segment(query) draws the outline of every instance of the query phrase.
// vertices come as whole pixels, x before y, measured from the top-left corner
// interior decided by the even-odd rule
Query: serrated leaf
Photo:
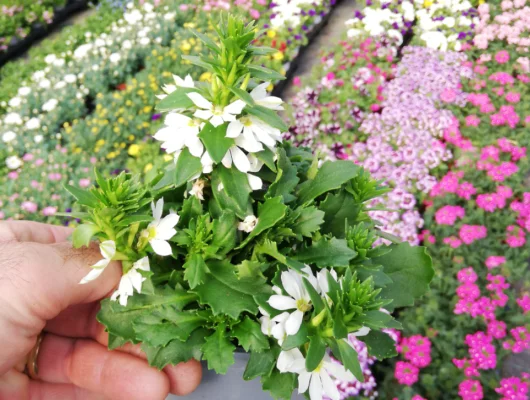
[[[375,357],[379,360],[384,360],[382,359],[393,357],[397,355],[396,344],[392,338],[388,335],[382,332],[372,330],[365,336],[360,337],[358,338],[367,345],[369,354]]]
[[[128,342],[127,340],[123,338],[109,333],[108,336],[108,348],[109,350],[113,350],[123,346],[124,345]]]
[[[194,289],[198,285],[204,282],[208,268],[203,258],[200,254],[192,254],[183,266],[184,270],[184,278],[189,284],[191,289]]]
[[[328,194],[323,202],[319,204],[319,209],[325,213],[324,220],[321,230],[324,233],[332,233],[335,237],[342,238],[345,236],[346,220],[348,221],[348,225],[353,225],[356,223],[361,207],[350,194],[343,190],[339,191],[341,192],[335,194],[333,193]]]
[[[259,105],[255,105],[253,106],[248,106],[244,109],[248,112],[246,113],[253,115],[274,128],[276,128],[285,133],[288,129],[288,127],[275,111]]]
[[[211,123],[207,122],[198,135],[212,159],[216,163],[220,163],[223,158],[230,147],[234,145],[235,142],[233,138],[226,137],[227,123],[214,127]]]
[[[314,232],[319,230],[321,224],[323,224],[325,215],[324,211],[319,210],[315,207],[309,207],[301,210],[299,216],[290,227],[296,234],[307,237],[311,237]]]
[[[210,270],[206,275],[204,284],[199,285],[193,290],[199,296],[201,304],[208,304],[212,309],[214,315],[224,314],[228,315],[234,319],[237,319],[241,313],[246,311],[254,315],[258,312],[257,305],[252,296],[262,293],[266,293],[270,292],[270,287],[265,285],[263,281],[252,278],[245,278],[238,279],[235,273],[237,269],[227,261],[208,261],[207,264]]]
[[[329,240],[325,238],[321,238],[318,242],[313,242],[311,246],[300,249],[297,253],[296,258],[298,261],[309,264],[314,264],[320,267],[330,267],[347,266],[350,260],[354,258],[357,254],[356,252],[348,247],[346,240],[342,239],[333,238]]]
[[[269,391],[274,399],[277,400],[283,399],[284,400],[290,400],[296,384],[296,375],[292,373],[280,373],[277,369],[273,369],[273,370],[270,376],[265,376],[261,379],[263,390]]]
[[[278,352],[272,350],[260,352],[251,352],[248,363],[243,374],[243,380],[251,380],[257,377],[262,376],[268,376],[272,371],[276,363]]]
[[[179,215],[180,217],[178,227],[187,227],[190,221],[191,220],[203,214],[203,208],[201,203],[199,199],[195,196],[191,196],[186,199],[184,199],[181,210],[180,209]]]
[[[228,338],[226,331],[226,326],[223,324],[219,324],[211,336],[207,337],[203,346],[202,345],[203,358],[207,361],[209,370],[214,370],[218,374],[225,374],[230,366],[235,363],[234,356],[235,347]]]
[[[177,339],[183,342],[187,340],[192,332],[203,325],[206,320],[205,316],[193,310],[187,311],[179,311],[169,306],[165,306],[147,315],[142,315],[133,322],[137,340],[154,347],[165,346],[172,340]]]
[[[354,319],[353,322],[356,322],[360,325],[368,327],[372,329],[392,328],[395,329],[402,329],[401,324],[397,321],[390,315],[386,313],[377,310],[373,310],[365,313],[365,315],[359,317]]]
[[[251,189],[249,185],[247,175],[234,168],[226,168],[218,164],[214,170],[212,176],[212,192],[220,207],[224,210],[232,210],[241,220],[252,213],[252,208],[250,198]]]
[[[210,331],[204,328],[201,328],[194,331],[186,342],[183,342],[177,339],[171,341],[164,347],[153,347],[143,343],[141,347],[147,357],[149,363],[152,367],[156,367],[160,370],[169,365],[175,365],[179,363],[188,361],[193,358],[199,361],[201,360],[202,353],[201,348]]]
[[[297,185],[299,181],[296,168],[288,158],[284,149],[278,149],[278,160],[277,165],[278,171],[276,180],[271,184],[266,194],[266,197],[273,198],[278,196],[282,196],[286,204],[296,199],[292,192]]]
[[[383,288],[380,295],[382,298],[393,299],[392,303],[386,307],[389,311],[399,307],[412,306],[417,298],[421,297],[428,291],[430,282],[434,275],[434,270],[432,266],[432,260],[424,247],[415,246],[411,246],[407,241],[396,245],[392,245],[392,251],[380,257],[372,259],[372,262],[383,266],[384,272],[392,281]]]
[[[376,287],[384,287],[387,285],[392,283],[392,279],[387,275],[383,271],[383,267],[381,266],[356,265],[356,271],[360,280],[363,281],[371,277]]]
[[[326,349],[327,347],[325,343],[320,336],[317,335],[309,337],[309,341],[310,341],[306,358],[305,367],[306,365],[306,370],[310,372],[316,369],[319,365],[323,358],[326,353]]]
[[[72,243],[75,248],[79,248],[83,246],[88,246],[93,236],[101,230],[97,225],[93,224],[83,224],[76,227],[72,235]]]
[[[253,352],[259,352],[269,348],[269,342],[266,336],[262,333],[260,324],[254,321],[247,316],[242,321],[235,325],[232,329],[233,336],[238,340],[239,345],[243,347],[246,352],[252,351]]]
[[[94,195],[94,194],[89,191],[78,188],[71,185],[65,184],[64,187],[70,194],[76,198],[79,205],[83,205],[92,208],[97,208],[99,201]]]
[[[235,247],[237,239],[237,221],[233,212],[228,210],[224,210],[220,218],[213,221],[213,236],[211,246],[215,248],[217,253],[224,255],[230,251]]]
[[[350,161],[340,161],[327,161],[322,164],[313,180],[309,180],[300,185],[298,193],[298,204],[305,205],[317,197],[329,191],[340,188],[344,184],[358,175],[360,168]]]
[[[193,106],[194,104],[187,94],[193,92],[197,92],[198,90],[194,88],[177,87],[176,90],[169,94],[156,105],[155,110],[163,112],[168,111],[172,111],[178,109],[185,109]]]
[[[174,183],[177,188],[185,184],[193,177],[201,173],[202,171],[202,166],[200,158],[194,157],[189,151],[186,147],[180,154],[176,165],[175,172],[175,178]]]
[[[168,305],[176,308],[180,310],[188,304],[197,299],[197,296],[182,289],[174,289],[166,286],[162,288],[156,288],[154,294],[136,294],[128,298],[127,306],[122,306],[117,302],[106,299],[101,302],[101,309],[97,316],[97,320],[104,325],[109,333],[121,337],[125,340],[135,343],[137,342],[136,335],[133,328],[133,322],[141,316],[149,314]]]
[[[258,209],[258,222],[254,228],[238,248],[242,248],[245,246],[255,237],[266,230],[276,225],[278,222],[282,220],[288,207],[282,203],[282,197],[277,197],[272,199],[268,199],[263,203],[259,204]]]

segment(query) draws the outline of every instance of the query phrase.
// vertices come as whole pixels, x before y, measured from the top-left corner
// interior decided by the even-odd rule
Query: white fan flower
[[[252,215],[247,215],[244,220],[238,224],[238,230],[243,231],[249,233],[253,231],[256,226],[258,222],[258,218],[256,216]]]
[[[147,256],[135,262],[130,270],[122,276],[117,290],[111,295],[111,300],[116,301],[119,297],[119,303],[123,306],[127,306],[127,299],[134,294],[134,288],[139,293],[141,293],[142,283],[147,279],[138,271],[150,271],[150,266],[148,257]]]
[[[100,251],[103,257],[103,259],[99,261],[95,264],[91,266],[92,270],[80,281],[80,284],[85,284],[98,278],[104,270],[109,264],[112,260],[115,255],[116,251],[116,246],[115,242],[111,240],[108,240],[100,243]]]
[[[180,217],[175,213],[171,213],[162,219],[163,205],[164,201],[161,197],[156,204],[153,202],[151,206],[154,219],[142,233],[141,237],[149,242],[155,253],[162,256],[167,256],[172,254],[172,250],[168,240],[172,238],[176,234],[176,230],[174,228],[177,224]]]
[[[248,156],[236,145],[232,145],[228,150],[222,160],[222,164],[227,168],[231,168],[233,163],[240,172],[246,173],[250,171],[251,165]]]
[[[347,382],[356,381],[352,373],[346,370],[342,365],[332,362],[330,356],[326,354],[321,362],[316,369],[310,372],[306,370],[304,357],[298,348],[287,351],[282,351],[279,356],[277,363],[277,367],[280,372],[290,372],[298,374],[298,393],[305,393],[309,388],[309,395],[311,400],[322,400],[324,396],[333,400],[340,400],[340,394],[337,387],[332,378]]]
[[[15,156],[11,156],[6,158],[6,164],[7,168],[13,170],[17,169],[22,166],[23,162],[22,161],[19,157]]]
[[[265,82],[255,87],[250,93],[251,98],[252,97],[256,104],[257,104],[270,109],[279,111],[284,109],[282,105],[283,102],[281,98],[274,96],[269,96],[266,89],[270,86],[270,82]]]
[[[310,296],[303,284],[303,277],[305,277],[312,285],[317,290],[318,284],[310,268],[307,266],[303,269],[304,275],[292,270],[282,272],[281,277],[282,285],[289,296],[283,295],[272,295],[268,301],[269,305],[275,309],[283,311],[288,310],[294,310],[289,316],[285,324],[286,333],[289,335],[295,335],[299,330],[303,319],[304,313],[310,311],[312,307]]]
[[[262,151],[263,149],[262,143],[274,152],[276,142],[281,142],[282,139],[280,130],[267,124],[258,118],[250,115],[242,117],[238,120],[229,123],[227,130],[226,137],[234,138],[238,146],[252,153]]]
[[[206,181],[202,179],[197,179],[193,184],[192,188],[189,192],[189,194],[196,197],[200,200],[204,200],[203,192],[204,186],[205,188]]]
[[[204,146],[198,136],[203,124],[200,120],[183,115],[175,112],[171,112],[166,117],[164,122],[166,126],[160,129],[154,136],[155,139],[163,142],[161,146],[169,154],[175,153],[176,160],[183,148],[187,147],[192,155],[196,157],[201,157],[204,151]]]
[[[178,87],[195,88],[194,82],[192,77],[189,74],[183,79],[176,75],[173,75],[173,80],[174,78],[175,84],[173,85],[171,84],[162,86],[162,89],[166,94],[157,95],[156,97],[160,99],[167,97],[167,94],[170,94],[174,92],[177,88]]]
[[[199,109],[194,114],[195,117],[208,121],[215,127],[219,126],[225,122],[231,122],[236,120],[236,116],[241,113],[246,104],[241,100],[237,100],[225,107],[214,105],[200,94],[195,92],[186,94]]]

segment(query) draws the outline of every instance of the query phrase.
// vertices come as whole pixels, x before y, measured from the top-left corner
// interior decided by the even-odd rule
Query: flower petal
[[[319,374],[317,373],[312,373],[312,374],[309,391],[310,397],[311,400],[322,400],[323,396],[322,391],[323,393],[323,389],[321,379]]]
[[[169,112],[165,118],[164,122],[167,126],[179,129],[184,127],[188,127],[191,120],[192,119],[182,114],[173,112]]]
[[[172,254],[172,250],[171,247],[168,242],[164,240],[152,239],[150,243],[155,253],[161,256],[168,256]]]
[[[92,269],[79,283],[81,284],[85,284],[92,281],[96,279],[100,276],[104,269],[105,268],[94,268],[96,269]]]
[[[111,240],[108,240],[101,243],[100,244],[100,251],[103,257],[107,260],[111,260],[114,256],[116,252],[116,246],[115,242]]]
[[[322,381],[323,391],[324,394],[332,400],[340,400],[340,394],[336,386],[333,381],[325,370],[322,370],[319,375]]]
[[[290,270],[281,273],[281,280],[283,287],[288,294],[296,300],[301,299],[301,289],[302,281],[299,274],[294,271]]]
[[[236,120],[229,123],[225,136],[229,138],[234,138],[238,137],[241,133],[243,129],[244,125],[240,122]]]
[[[273,295],[268,299],[268,304],[275,309],[280,310],[286,310],[295,309],[296,307],[296,301],[292,298],[287,296],[279,295]]]
[[[252,190],[261,190],[263,186],[263,182],[262,179],[254,175],[248,174],[247,173],[247,178],[250,186]]]
[[[344,366],[335,363],[331,361],[324,361],[324,368],[335,378],[339,380],[348,382],[349,381],[357,381],[357,380],[350,371],[346,370]]]
[[[163,198],[161,198],[157,201],[156,206],[154,202],[151,203],[152,213],[153,213],[153,217],[156,222],[160,221],[162,214],[163,210],[163,206],[164,202]]]
[[[201,157],[204,151],[204,147],[202,142],[199,138],[195,136],[196,137],[190,137],[186,139],[186,145],[188,148],[191,154],[195,157]]]
[[[291,336],[296,334],[299,330],[302,323],[304,313],[299,310],[297,310],[292,313],[288,319],[285,324],[285,329],[287,334]]]
[[[270,84],[270,82],[265,82],[255,87],[250,93],[251,97],[256,101],[258,101],[266,97],[267,95],[267,88]]]
[[[235,115],[239,115],[242,111],[246,104],[243,100],[237,100],[232,103],[224,108],[224,113],[227,113]]]
[[[352,335],[359,337],[359,336],[363,336],[367,335],[370,331],[371,329],[367,327],[363,327],[357,331],[352,333]]]
[[[215,127],[217,127],[223,124],[225,120],[220,116],[211,114],[213,115],[210,120],[210,123]]]
[[[193,93],[187,93],[187,95],[197,107],[207,110],[211,110],[213,107],[212,103],[206,99],[200,94],[195,92],[191,92]]]
[[[250,163],[245,153],[237,147],[233,146],[228,150],[232,153],[231,154],[234,164],[239,171],[246,173],[249,171],[250,167]]]
[[[308,390],[310,382],[311,377],[311,373],[307,372],[302,372],[298,377],[298,392],[299,394],[304,393]]]
[[[196,110],[193,115],[198,118],[205,120],[209,120],[213,115],[211,111],[207,110]]]

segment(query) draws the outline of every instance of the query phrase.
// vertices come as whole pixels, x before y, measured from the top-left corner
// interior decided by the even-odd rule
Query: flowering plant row
[[[426,250],[405,243],[373,246],[380,232],[366,212],[365,203],[386,191],[359,167],[347,161],[327,161],[321,164],[310,152],[281,143],[280,131],[287,128],[275,112],[282,109],[282,99],[266,95],[265,87],[280,74],[256,64],[254,58],[274,50],[251,45],[255,37],[255,26],[230,16],[216,28],[217,40],[196,32],[209,51],[209,55],[185,58],[211,72],[211,81],[207,83],[177,77],[174,86],[166,86],[157,109],[168,112],[163,126],[154,136],[176,161],[146,185],[138,177],[123,173],[112,179],[97,174],[97,186],[87,191],[68,185],[68,189],[87,212],[75,215],[84,222],[73,233],[74,246],[87,245],[94,236],[99,240],[103,258],[80,283],[96,280],[112,259],[122,261],[123,275],[119,287],[110,299],[104,300],[98,318],[110,332],[110,348],[140,341],[150,363],[159,368],[193,358],[206,360],[209,368],[223,374],[233,362],[236,345],[251,353],[244,379],[261,378],[265,390],[270,390],[275,398],[289,399],[294,388],[315,400],[327,397],[337,400],[341,397],[331,378],[364,380],[356,350],[347,341],[348,333],[361,338],[371,354],[381,359],[395,354],[394,341],[381,329],[401,327],[385,310],[410,305],[427,290],[433,271]],[[329,350],[343,365],[331,362]]]

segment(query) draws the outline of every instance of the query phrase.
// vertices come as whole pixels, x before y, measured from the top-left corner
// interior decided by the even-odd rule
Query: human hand
[[[107,351],[108,335],[96,320],[100,300],[110,294],[118,284],[121,276],[120,263],[112,262],[97,280],[82,285],[78,283],[90,270],[89,266],[102,258],[97,248],[74,249],[66,240],[71,231],[67,228],[23,221],[0,223],[0,400],[39,399],[68,400],[103,399],[152,400],[165,399],[169,392],[179,395],[188,394],[198,386],[202,374],[200,363],[194,360],[174,366],[170,366],[161,371],[149,367],[139,346],[126,345],[118,351]],[[37,363],[39,369],[38,380],[30,379],[24,372],[28,353],[32,350],[41,331],[46,332],[41,343]]]

